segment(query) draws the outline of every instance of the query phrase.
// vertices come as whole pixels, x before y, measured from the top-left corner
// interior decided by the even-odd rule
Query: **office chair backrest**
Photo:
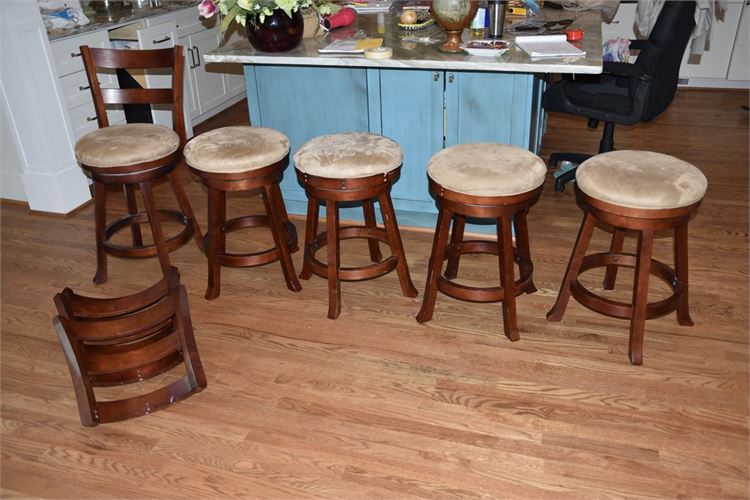
[[[178,45],[171,48],[160,49],[140,50],[93,48],[85,46],[80,47],[89,83],[91,87],[100,128],[109,126],[105,104],[171,104],[173,128],[180,138],[180,145],[184,146],[186,138],[183,110],[184,47]],[[172,76],[172,86],[168,88],[102,88],[97,78],[97,68],[112,69],[145,69],[168,68]]]
[[[677,86],[680,66],[685,49],[695,26],[694,14],[695,8],[695,1],[666,1],[649,37],[647,45],[641,50],[635,64],[644,68],[646,74],[653,77],[653,81],[650,94],[641,121],[650,121],[666,109],[673,99]]]

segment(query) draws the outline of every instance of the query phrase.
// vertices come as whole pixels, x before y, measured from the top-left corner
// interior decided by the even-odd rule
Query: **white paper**
[[[349,39],[345,39],[337,40],[324,47],[318,49],[318,52],[323,54],[328,53],[337,53],[360,54],[364,53],[364,48],[357,48],[358,41],[360,40],[351,38]]]
[[[560,57],[568,57],[585,56],[586,52],[574,46],[567,41],[566,35],[535,35],[533,36],[516,36],[515,43],[533,58]]]

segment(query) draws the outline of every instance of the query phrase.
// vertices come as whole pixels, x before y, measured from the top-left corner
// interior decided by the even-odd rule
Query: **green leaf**
[[[228,10],[227,14],[223,19],[220,28],[220,33],[224,33],[231,22],[240,12],[240,7],[235,4]]]

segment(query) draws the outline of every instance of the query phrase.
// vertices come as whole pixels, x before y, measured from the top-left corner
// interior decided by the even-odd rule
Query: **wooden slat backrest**
[[[180,143],[184,146],[186,140],[183,107],[184,47],[178,45],[168,49],[138,50],[93,48],[86,46],[80,47],[86,72],[93,97],[99,126],[101,128],[109,126],[106,104],[172,104],[172,116],[173,128],[180,138]],[[97,68],[108,69],[146,69],[171,68],[172,84],[171,88],[161,89],[102,89],[97,76]]]
[[[59,314],[65,319],[83,321],[94,319],[110,318],[125,315],[152,305],[167,296],[171,290],[176,290],[179,284],[179,274],[176,268],[172,267],[167,272],[165,278],[143,291],[127,296],[110,299],[94,298],[78,295],[68,287],[55,297],[55,301]]]

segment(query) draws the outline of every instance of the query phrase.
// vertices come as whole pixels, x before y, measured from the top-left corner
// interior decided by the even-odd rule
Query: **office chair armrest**
[[[631,39],[630,42],[629,49],[632,50],[641,50],[646,47],[649,42],[648,40],[642,39]]]
[[[603,72],[611,75],[624,77],[635,78],[647,82],[653,81],[651,75],[646,75],[643,68],[634,64],[618,62],[603,62]]]

